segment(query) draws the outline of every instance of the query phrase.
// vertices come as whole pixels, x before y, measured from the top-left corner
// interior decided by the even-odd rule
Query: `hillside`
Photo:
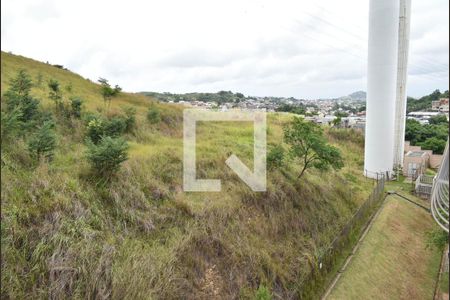
[[[365,91],[357,91],[345,96],[341,96],[343,97],[338,98],[338,100],[345,100],[356,101],[360,101],[365,102],[366,100],[366,96],[367,96]]]
[[[426,95],[418,99],[412,97],[408,97],[407,102],[407,113],[415,111],[431,111],[432,105],[432,101],[435,101],[440,99],[441,98],[448,98],[449,96],[449,92],[448,90],[442,93],[438,90],[435,90],[435,91],[428,95]]]
[[[283,298],[297,298],[306,293],[301,283],[322,252],[371,192],[373,182],[363,178],[363,138],[358,132],[326,129],[328,140],[342,151],[345,167],[338,171],[321,172],[312,170],[298,181],[299,166],[291,164],[268,172],[268,191],[263,193],[252,192],[223,162],[232,152],[250,165],[253,152],[253,131],[251,125],[216,122],[198,125],[197,152],[199,176],[222,179],[222,193],[187,193],[182,191],[182,106],[156,103],[146,96],[122,92],[107,107],[100,94],[100,86],[68,71],[26,58],[1,52],[2,126],[6,107],[4,94],[10,87],[10,81],[22,69],[29,73],[34,83],[30,94],[39,100],[39,112],[42,119],[54,118],[57,143],[53,159],[37,161],[30,156],[28,149],[34,130],[4,138],[2,130],[1,184],[2,218],[2,298],[18,299],[22,298],[179,299],[205,298],[253,298],[259,286],[267,287],[271,294]],[[90,117],[95,114],[107,120],[124,115],[124,106],[136,109],[136,125],[123,135],[130,146],[129,157],[110,181],[101,180],[93,175],[85,153],[87,148],[86,137]],[[78,95],[83,101],[81,119],[60,115],[49,95],[47,81],[55,78],[63,89],[63,101]],[[282,143],[282,126],[290,120],[290,115],[272,114],[268,117],[268,149]],[[146,120],[149,107],[158,111],[161,117],[153,123]]]

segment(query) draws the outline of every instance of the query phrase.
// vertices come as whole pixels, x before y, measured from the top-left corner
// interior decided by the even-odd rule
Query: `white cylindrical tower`
[[[368,67],[367,80],[366,128],[365,133],[365,161],[364,166],[366,175],[370,177],[377,177],[377,173],[383,173],[387,172],[392,173],[393,167],[394,139],[394,126],[397,74],[398,39],[399,19],[399,0],[370,0],[369,23]]]
[[[407,71],[409,48],[410,22],[411,8],[411,0],[400,0],[399,32],[398,55],[397,93],[396,104],[394,135],[394,166],[398,168],[403,165],[404,147],[405,125],[407,97]]]

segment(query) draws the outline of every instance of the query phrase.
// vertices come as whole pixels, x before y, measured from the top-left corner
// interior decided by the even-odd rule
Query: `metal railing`
[[[430,198],[432,192],[432,188],[433,182],[434,177],[428,175],[423,174],[419,175],[415,182],[415,191],[418,196],[428,199]]]
[[[437,175],[436,176],[433,181],[433,185],[431,197],[431,211],[434,219],[445,231],[449,232],[449,155],[448,150],[449,144],[448,140],[446,146],[444,153],[442,162]]]

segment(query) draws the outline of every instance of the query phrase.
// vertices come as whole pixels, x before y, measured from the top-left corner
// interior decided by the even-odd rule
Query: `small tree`
[[[10,91],[7,91],[4,96],[7,107],[6,111],[11,112],[17,109],[20,111],[20,117],[19,119],[23,122],[28,122],[35,118],[38,114],[39,110],[39,100],[35,99],[29,95],[20,95]]]
[[[438,116],[434,116],[429,119],[429,124],[433,125],[437,125],[442,123],[444,124],[448,124],[447,117],[444,115],[436,115]]]
[[[321,170],[327,170],[330,166],[335,169],[339,169],[343,167],[343,163],[340,151],[336,148],[328,144],[321,128],[317,125],[311,122],[307,122],[301,118],[294,117],[294,119],[284,130],[284,136],[286,143],[290,145],[289,153],[292,158],[299,161],[302,167],[301,171],[297,178],[301,178],[306,170],[311,167]]]
[[[107,102],[109,106],[110,105],[111,99],[116,96],[120,93],[122,89],[117,85],[116,84],[114,88],[112,88],[107,79],[101,78],[99,78],[98,81],[101,85],[101,89],[100,92],[106,104]]]
[[[48,83],[48,86],[50,90],[49,94],[49,98],[53,100],[57,109],[60,109],[62,105],[62,97],[60,87],[60,85],[58,81],[54,79],[50,79]]]
[[[127,155],[128,146],[127,142],[121,138],[114,138],[104,136],[101,140],[97,145],[88,141],[88,148],[86,154],[88,161],[89,161],[94,172],[98,175],[108,178],[110,177],[119,170],[121,164],[128,159],[128,153]]]
[[[42,157],[49,158],[53,157],[53,152],[56,146],[56,136],[53,129],[54,123],[49,121],[44,123],[41,127],[31,138],[28,143],[28,148],[31,156],[38,159]]]
[[[18,110],[20,116],[18,117],[20,121],[24,122],[28,122],[34,118],[38,115],[38,111],[39,101],[35,99],[29,94],[31,90],[32,82],[29,75],[23,70],[20,70],[16,76],[10,82],[11,85],[9,89],[4,95],[6,106],[6,111],[10,112]]]
[[[81,114],[82,106],[83,101],[78,97],[73,97],[70,99],[71,109],[71,115],[78,119],[81,118]]]
[[[16,77],[13,78],[10,82],[11,86],[9,90],[15,93],[19,96],[27,96],[31,90],[32,85],[32,81],[30,76],[28,74],[24,69],[21,69],[18,73]]]

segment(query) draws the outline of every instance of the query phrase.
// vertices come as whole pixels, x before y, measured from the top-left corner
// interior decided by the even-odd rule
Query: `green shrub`
[[[128,132],[129,132],[135,127],[136,121],[135,114],[136,116],[136,109],[132,107],[128,107],[124,109],[125,117],[125,131]]]
[[[38,159],[42,157],[49,158],[53,157],[53,152],[56,147],[56,135],[53,129],[55,123],[51,122],[45,122],[39,129],[31,138],[28,143],[28,149],[32,157]]]
[[[117,137],[124,133],[127,127],[126,120],[125,118],[117,116],[116,116],[112,118],[111,119],[104,122],[104,135],[112,137]]]
[[[116,116],[108,120],[100,116],[96,116],[91,114],[86,117],[87,125],[87,138],[96,145],[100,141],[102,136],[118,137],[126,131],[127,123],[127,119],[123,117]]]
[[[152,124],[156,124],[160,122],[161,121],[161,117],[160,112],[156,107],[152,106],[148,109],[147,116],[148,121]]]
[[[277,168],[282,166],[284,157],[284,149],[281,145],[277,145],[271,149],[267,155],[267,165],[268,169],[272,169]]]
[[[97,145],[93,143],[88,143],[88,147],[86,155],[88,160],[90,163],[93,171],[98,175],[105,177],[109,177],[119,170],[120,164],[128,159],[128,144],[124,139],[120,138],[115,138],[104,136]]]
[[[65,86],[65,90],[69,93],[71,93],[73,89],[72,83],[69,83],[69,84]]]
[[[258,289],[255,294],[254,300],[271,300],[272,298],[271,294],[268,288],[263,285],[260,285]]]
[[[22,69],[18,72],[17,76],[12,79],[11,79],[10,83],[11,87],[10,86],[10,91],[20,96],[27,96],[31,90],[32,85],[32,81],[31,78],[26,71]]]
[[[39,111],[38,112],[39,106],[39,101],[28,95],[20,95],[13,92],[7,91],[4,96],[7,107],[7,111],[11,112],[16,109],[20,112],[20,116],[19,120],[23,122],[28,122],[34,119],[38,115]]]
[[[38,112],[39,101],[30,96],[29,93],[31,91],[32,83],[30,76],[23,70],[20,70],[16,76],[10,82],[11,85],[9,89],[4,95],[7,111],[11,112],[18,109],[20,116],[18,120],[25,122],[27,122],[35,118]]]
[[[440,228],[436,228],[431,231],[427,233],[427,248],[431,248],[431,249],[435,248],[441,251],[445,248],[449,241],[449,237],[447,233],[443,230]]]
[[[83,101],[78,97],[72,97],[70,100],[71,110],[70,112],[72,116],[73,116],[78,119],[81,118],[81,114],[82,106]]]
[[[104,134],[103,120],[101,118],[97,118],[93,117],[95,118],[90,119],[87,126],[87,136],[90,141],[95,144],[97,144],[101,139],[101,138]]]
[[[21,115],[21,111],[17,108],[9,112],[1,112],[1,127],[0,125],[1,133],[1,138],[2,144],[10,137],[15,135],[15,133],[19,132],[22,127]]]

